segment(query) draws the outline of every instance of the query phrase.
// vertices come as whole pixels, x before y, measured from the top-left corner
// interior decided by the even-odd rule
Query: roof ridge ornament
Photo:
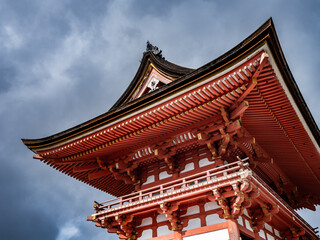
[[[149,51],[153,53],[155,55],[160,57],[164,59],[164,57],[162,55],[162,50],[161,50],[156,46],[152,45],[149,41],[147,41],[146,46],[146,52],[150,52]]]

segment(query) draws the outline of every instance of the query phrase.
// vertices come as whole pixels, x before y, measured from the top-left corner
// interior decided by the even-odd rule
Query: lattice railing
[[[241,176],[247,174],[251,174],[251,170],[248,169],[248,163],[244,162],[248,159],[243,160],[228,164],[195,174],[166,183],[120,197],[116,198],[100,203],[96,202],[95,208],[96,212],[93,216],[112,212],[141,204],[156,200],[161,201],[161,199],[167,198],[176,194],[187,193],[191,191],[203,190],[213,186],[218,187],[222,187],[222,185],[229,185],[233,182],[239,181]]]

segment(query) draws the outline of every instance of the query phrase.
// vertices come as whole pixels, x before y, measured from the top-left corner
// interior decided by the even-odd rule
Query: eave
[[[319,146],[320,144],[320,138],[319,129],[312,116],[310,111],[305,102],[300,92],[285,59],[276,34],[272,19],[270,19],[246,39],[229,51],[223,55],[209,63],[187,74],[183,75],[183,71],[181,72],[182,76],[178,78],[173,82],[141,98],[135,100],[124,105],[121,104],[132,88],[136,84],[132,83],[137,80],[144,70],[145,64],[141,64],[134,79],[131,84],[123,95],[114,106],[107,112],[88,121],[69,129],[45,138],[35,139],[22,139],[25,145],[32,150],[36,151],[37,148],[43,148],[63,143],[75,137],[92,131],[104,125],[114,122],[123,117],[139,110],[149,105],[168,97],[174,92],[178,92],[191,86],[202,80],[205,75],[217,73],[243,58],[262,44],[264,40],[267,41],[269,47],[274,57],[276,63],[299,109]],[[162,66],[152,53],[145,53],[142,62],[147,61],[149,55],[161,70],[165,68]]]

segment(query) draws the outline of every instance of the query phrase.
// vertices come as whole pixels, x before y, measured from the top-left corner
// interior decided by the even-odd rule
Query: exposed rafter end
[[[268,61],[269,57],[269,55],[265,52],[263,52],[261,56],[260,62],[259,65],[256,70],[252,77],[253,78],[257,78],[259,75],[261,71]]]
[[[34,154],[33,157],[34,159],[43,160],[43,157],[38,154]]]

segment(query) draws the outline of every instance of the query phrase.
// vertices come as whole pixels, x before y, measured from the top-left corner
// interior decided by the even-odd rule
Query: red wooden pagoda
[[[271,18],[248,38],[219,58],[197,69],[191,69],[178,66],[165,60],[160,50],[148,43],[136,75],[126,91],[108,112],[77,126],[46,138],[22,141],[35,153],[34,157],[62,172],[116,197],[112,200],[95,204],[93,214],[87,218],[97,226],[117,235],[122,239],[185,239],[189,240],[202,239],[318,239],[315,230],[296,213],[295,209],[307,208],[314,210],[316,205],[320,203],[320,138],[319,130],[304,101],[285,60]]]

